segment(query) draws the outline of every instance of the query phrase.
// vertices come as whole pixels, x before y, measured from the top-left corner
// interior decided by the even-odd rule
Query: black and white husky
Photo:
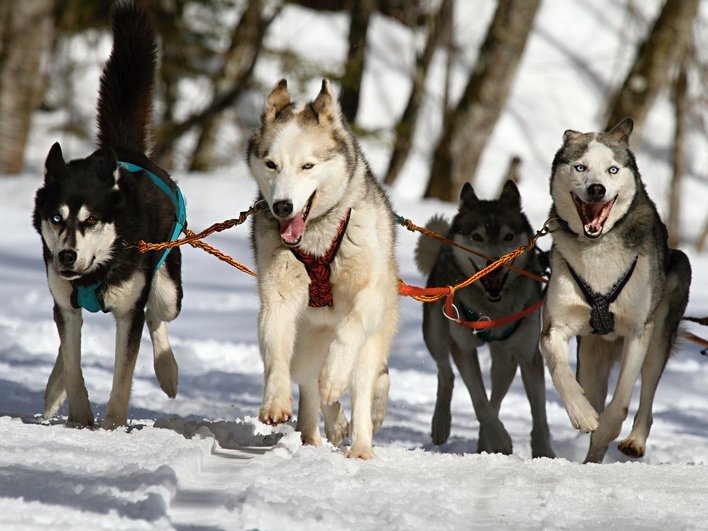
[[[450,353],[471,396],[479,424],[478,452],[512,454],[512,440],[498,416],[500,407],[519,366],[532,414],[531,446],[533,457],[554,457],[547,423],[543,361],[538,346],[540,330],[540,313],[538,309],[512,322],[489,329],[476,331],[448,319],[443,312],[443,300],[423,305],[423,334],[426,345],[436,362],[438,379],[436,404],[432,424],[432,439],[435,444],[442,444],[448,439],[451,423],[450,405],[452,396],[454,377],[450,361]],[[461,191],[459,210],[451,222],[437,216],[428,221],[427,228],[441,234],[488,257],[497,258],[527,243],[533,234],[527,218],[521,210],[521,199],[514,181],[508,180],[498,200],[480,200],[468,182]],[[497,320],[526,310],[542,300],[542,288],[538,282],[502,266],[456,294],[454,303],[463,321]],[[415,256],[419,270],[428,277],[427,287],[452,286],[460,283],[488,265],[488,260],[440,243],[424,235],[419,238]],[[545,256],[535,251],[523,254],[514,262],[515,266],[541,274],[545,268]],[[488,344],[491,355],[491,398],[487,395],[476,349]]]
[[[115,362],[113,384],[102,427],[111,428],[126,424],[132,379],[144,324],[147,323],[153,346],[155,372],[162,388],[170,398],[177,394],[178,370],[169,342],[165,323],[177,317],[181,308],[181,260],[179,250],[142,254],[132,245],[139,240],[163,241],[176,236],[184,220],[183,202],[178,189],[167,173],[147,158],[157,47],[155,34],[145,14],[129,3],[118,3],[113,12],[113,50],[101,77],[98,107],[98,150],[87,157],[65,162],[59,143],[53,145],[47,157],[44,185],[37,191],[33,221],[41,237],[49,287],[54,299],[54,317],[60,337],[59,352],[45,392],[44,416],[53,416],[68,396],[69,406],[68,422],[93,426],[94,419],[80,365],[82,310],[112,312],[116,321]]]
[[[565,132],[563,145],[554,157],[550,186],[553,203],[550,215],[557,218],[560,228],[553,233],[552,274],[543,315],[543,326],[540,345],[553,382],[561,397],[573,426],[583,432],[592,432],[586,462],[602,462],[610,442],[619,436],[636,380],[641,372],[640,402],[631,433],[619,443],[619,449],[628,456],[643,457],[652,421],[652,405],[656,388],[669,356],[688,298],[691,270],[686,254],[667,246],[667,231],[646,191],[628,143],[634,122],[626,118],[608,133],[581,133],[570,130]],[[568,341],[576,335],[579,340],[577,378],[572,373],[568,360]],[[605,407],[610,371],[619,355],[620,369],[615,391],[609,404]]]

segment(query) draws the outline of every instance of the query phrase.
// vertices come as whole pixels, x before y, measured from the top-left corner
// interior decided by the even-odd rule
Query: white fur
[[[261,305],[258,322],[259,340],[264,366],[264,395],[259,417],[263,422],[274,424],[287,421],[292,416],[291,379],[301,387],[297,427],[305,444],[320,445],[319,412],[324,411],[325,431],[330,442],[338,446],[346,435],[347,425],[339,400],[348,389],[351,393],[352,405],[351,433],[352,444],[347,456],[367,459],[373,457],[372,442],[373,431],[379,427],[384,415],[388,390],[387,357],[398,320],[397,270],[391,235],[391,214],[371,183],[366,183],[364,162],[360,159],[349,180],[344,155],[337,152],[330,132],[335,129],[346,136],[339,118],[339,109],[326,84],[319,96],[332,101],[324,106],[322,120],[326,127],[302,127],[295,118],[284,125],[266,123],[268,145],[258,147],[267,154],[262,159],[251,152],[248,160],[261,192],[270,204],[279,200],[291,200],[296,212],[302,209],[313,192],[317,193],[300,246],[303,251],[321,256],[330,248],[340,222],[351,207],[351,216],[337,256],[331,266],[334,306],[327,308],[308,308],[308,277],[303,266],[283,244],[276,226],[259,219],[254,229]],[[269,170],[265,164],[268,159],[277,165],[277,170]],[[301,168],[307,162],[315,165],[309,171]]]

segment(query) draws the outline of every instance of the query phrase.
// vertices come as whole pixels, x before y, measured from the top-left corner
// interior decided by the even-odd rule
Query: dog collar
[[[592,334],[597,335],[605,335],[614,331],[614,313],[609,310],[609,305],[615,301],[633,274],[638,259],[636,256],[634,261],[626,272],[620,277],[607,294],[600,294],[593,291],[590,287],[574,270],[567,261],[566,263],[571,274],[580,288],[591,310],[590,317],[590,324],[592,328]]]
[[[154,173],[134,163],[119,161],[118,166],[132,173],[145,172],[154,184],[167,195],[175,207],[175,221],[169,241],[175,241],[186,224],[186,211],[185,202],[179,186],[175,185],[175,192],[170,188],[168,184]],[[103,282],[99,281],[88,286],[74,286],[71,298],[73,308],[82,308],[92,313],[100,311],[107,312],[104,306],[101,290]],[[172,248],[166,248],[154,268],[155,273],[161,267]]]
[[[331,275],[331,270],[330,265],[334,259],[337,253],[344,236],[351,214],[351,207],[341,222],[339,226],[335,237],[329,250],[321,257],[316,257],[302,251],[298,248],[289,248],[294,256],[304,265],[310,281],[309,288],[309,299],[308,306],[313,308],[328,307],[333,306],[333,287],[330,279]]]

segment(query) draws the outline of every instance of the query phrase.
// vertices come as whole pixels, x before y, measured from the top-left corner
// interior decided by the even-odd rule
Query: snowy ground
[[[694,344],[684,342],[669,364],[656,396],[653,428],[646,457],[633,462],[611,447],[603,465],[581,465],[589,438],[573,431],[557,394],[547,378],[549,423],[558,460],[530,459],[530,413],[518,377],[503,404],[501,416],[514,442],[514,456],[475,455],[478,427],[467,392],[458,378],[453,399],[453,423],[450,441],[440,449],[430,444],[429,433],[436,388],[435,367],[422,342],[420,303],[402,299],[401,328],[390,357],[391,377],[390,407],[383,428],[375,437],[376,458],[369,462],[347,460],[338,449],[302,447],[291,423],[274,430],[257,422],[262,380],[255,328],[258,303],[254,280],[196,249],[184,249],[185,300],[182,314],[169,328],[180,371],[180,392],[175,400],[166,399],[155,382],[147,334],[144,339],[133,386],[129,427],[111,432],[67,427],[64,417],[41,420],[42,395],[58,346],[42,264],[40,241],[30,224],[34,193],[41,180],[41,162],[54,139],[50,117],[39,116],[25,176],[0,178],[0,210],[4,224],[0,254],[0,529],[449,529],[494,528],[595,529],[600,527],[670,529],[707,527],[708,457],[708,361]],[[518,151],[524,158],[523,199],[533,227],[541,227],[549,206],[547,181],[550,162],[565,128],[587,130],[598,126],[597,110],[605,95],[602,88],[626,63],[616,33],[620,12],[611,4],[551,1],[544,5],[507,109],[484,158],[477,187],[484,198],[495,194],[508,157]],[[405,34],[388,21],[380,21],[372,39],[377,52],[367,81],[362,121],[370,126],[385,126],[405,102]],[[190,226],[195,230],[237,215],[253,200],[255,190],[238,155],[228,169],[205,175],[176,174],[187,200]],[[83,370],[94,409],[101,416],[110,390],[114,328],[108,315],[87,315],[83,335]],[[413,160],[391,194],[397,212],[421,224],[436,212],[451,214],[453,206],[419,199],[425,158],[435,135],[435,120],[427,117]],[[670,110],[661,102],[648,122],[657,135],[637,148],[639,166],[661,211],[665,208],[668,168],[665,148],[671,130]],[[291,9],[289,23],[275,26],[271,45],[307,47],[309,37],[335,32],[341,41],[347,22],[334,17],[316,32],[303,35],[303,12]],[[682,226],[688,240],[694,240],[705,219],[708,187],[693,176],[686,184]],[[708,316],[708,255],[698,256],[686,245],[695,272],[687,314]],[[210,237],[209,243],[252,266],[247,226]],[[412,262],[415,235],[400,229],[398,248],[402,278],[411,285],[424,283]],[[474,30],[463,35],[472,51],[491,12],[488,7],[459,21]],[[385,146],[368,141],[364,146],[378,173],[385,167]],[[61,139],[67,156],[85,156],[89,150]],[[325,62],[343,51],[334,46],[319,50]],[[276,81],[278,70],[261,67],[260,75]],[[573,42],[558,44],[572,24]],[[704,327],[687,325],[696,334],[708,335]],[[689,166],[700,169],[702,159],[696,154]],[[576,75],[577,61],[591,68]],[[481,351],[483,368],[489,367],[488,353]],[[440,88],[431,85],[432,101]],[[640,34],[634,25],[629,40]]]

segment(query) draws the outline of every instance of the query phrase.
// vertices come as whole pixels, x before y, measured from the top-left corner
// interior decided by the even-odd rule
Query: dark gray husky
[[[550,185],[553,202],[551,216],[557,218],[560,228],[554,232],[551,259],[553,272],[544,309],[541,348],[554,384],[562,399],[572,425],[582,432],[592,433],[586,462],[602,462],[611,441],[618,437],[627,414],[633,388],[641,370],[641,397],[631,434],[618,444],[620,450],[629,456],[642,457],[652,422],[652,403],[658,383],[667,361],[688,299],[691,271],[688,259],[683,252],[668,247],[666,229],[645,189],[633,154],[629,148],[629,139],[633,126],[632,119],[625,119],[608,133],[583,133],[567,130],[553,162]],[[577,380],[568,363],[568,341],[575,336],[579,337]],[[615,390],[610,403],[605,407],[610,372],[618,356],[621,366]]]
[[[450,362],[450,353],[470,394],[479,424],[478,451],[511,454],[513,444],[499,417],[499,409],[519,366],[532,413],[531,449],[533,457],[553,457],[546,415],[544,369],[538,346],[541,313],[537,310],[514,322],[475,333],[470,329],[448,319],[443,313],[443,301],[424,305],[423,333],[426,344],[437,364],[438,372],[437,400],[432,425],[432,439],[435,444],[443,444],[449,436],[451,420],[450,407],[454,378]],[[479,200],[469,182],[465,184],[461,193],[459,209],[451,223],[437,216],[429,221],[427,227],[494,260],[526,243],[533,234],[526,216],[522,213],[520,196],[515,184],[510,179],[497,200]],[[461,319],[467,321],[494,320],[517,313],[531,306],[542,298],[542,287],[538,282],[502,266],[470,286],[457,291],[454,304]],[[444,246],[423,234],[419,240],[416,252],[416,262],[421,272],[428,276],[427,286],[432,287],[454,285],[468,278],[489,264],[488,260],[450,246]],[[491,399],[487,396],[476,350],[485,343],[489,345],[491,356]],[[545,270],[544,256],[536,250],[524,253],[515,261],[515,266],[540,274]]]
[[[98,110],[98,150],[87,157],[65,162],[59,143],[52,147],[47,158],[44,184],[36,194],[34,225],[42,238],[48,282],[54,301],[54,317],[60,337],[59,352],[45,392],[44,416],[53,416],[68,395],[69,406],[68,421],[92,426],[94,419],[80,365],[82,310],[112,312],[116,322],[115,365],[112,389],[102,427],[112,428],[126,423],[130,390],[143,327],[146,320],[153,346],[155,370],[162,389],[172,398],[177,393],[178,369],[169,343],[165,322],[174,319],[180,311],[182,295],[180,251],[140,254],[131,244],[139,240],[162,241],[176,237],[184,220],[184,204],[178,189],[167,173],[146,158],[157,52],[156,37],[146,15],[129,3],[118,3],[113,12],[113,50],[101,77]]]

